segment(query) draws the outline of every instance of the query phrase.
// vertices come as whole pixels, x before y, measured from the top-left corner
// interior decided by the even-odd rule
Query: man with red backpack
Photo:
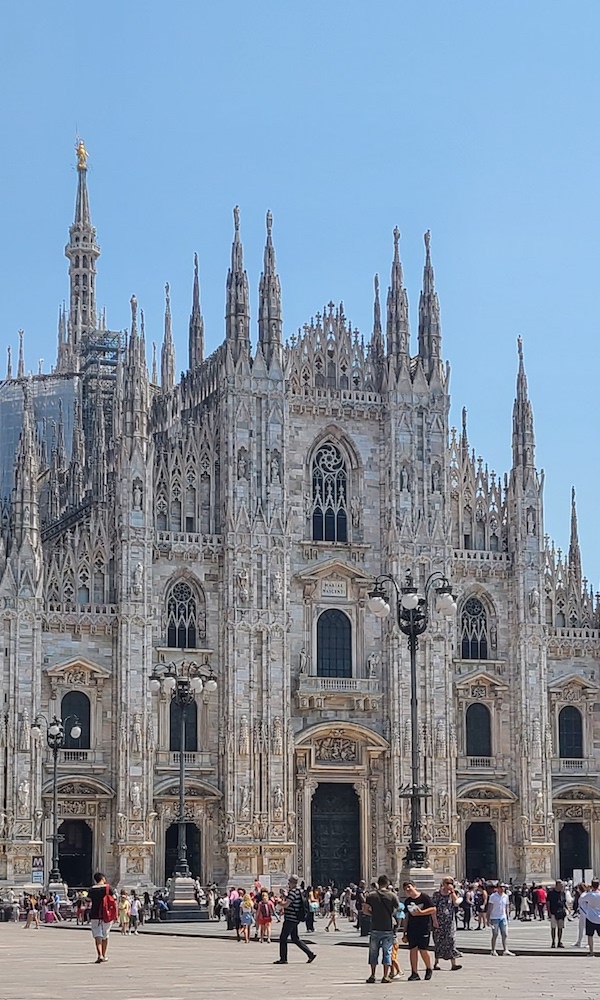
[[[115,895],[112,888],[107,882],[104,873],[97,872],[94,876],[94,885],[89,891],[89,897],[91,901],[90,918],[90,924],[97,952],[96,965],[107,961],[106,955],[109,933],[113,922],[117,920],[118,912]]]

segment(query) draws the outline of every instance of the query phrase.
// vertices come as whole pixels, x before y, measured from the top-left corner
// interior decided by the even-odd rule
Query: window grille
[[[467,659],[484,660],[488,658],[488,623],[485,609],[480,599],[471,597],[467,600],[463,608],[461,619],[461,659]]]
[[[313,512],[312,516],[313,532],[313,541],[348,542],[347,526],[347,474],[346,465],[340,451],[331,442],[320,447],[313,461],[312,482]]]
[[[198,609],[197,600],[190,586],[186,582],[178,581],[172,588],[169,594],[167,602],[167,646],[174,648],[185,648],[192,649],[197,648],[197,635]]]

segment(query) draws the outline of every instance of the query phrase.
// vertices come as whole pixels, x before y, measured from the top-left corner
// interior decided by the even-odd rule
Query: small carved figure
[[[356,495],[350,499],[350,504],[352,527],[356,529],[360,528],[362,508],[362,499]]]
[[[377,675],[379,670],[381,659],[380,653],[376,652],[372,652],[369,656],[367,662],[367,677],[370,679],[374,679]]]
[[[19,784],[17,791],[19,814],[22,816],[27,816],[29,808],[29,801],[30,787],[28,779],[23,779]]]
[[[132,784],[130,794],[131,801],[132,807],[134,814],[141,810],[141,787],[137,782]]]
[[[497,628],[495,624],[490,625],[490,641],[492,649],[497,649]]]
[[[448,819],[448,792],[444,789],[439,791],[438,816],[439,823],[447,823]]]
[[[305,676],[308,672],[308,658],[305,647],[300,650],[299,659],[299,670],[300,676]]]
[[[527,815],[521,815],[521,834],[523,843],[529,842],[529,821]]]
[[[143,747],[142,718],[140,714],[136,713],[134,717],[132,730],[133,734],[133,751],[141,755]]]
[[[534,803],[534,809],[533,813],[535,822],[540,824],[543,820],[544,815],[543,802],[543,794],[541,790],[538,790],[536,793]]]
[[[384,810],[386,813],[390,813],[392,808],[392,791],[388,788],[385,793],[384,800]]]
[[[7,834],[7,815],[5,811],[0,811],[0,840],[6,839]]]
[[[118,841],[125,841],[127,834],[127,819],[124,814],[119,812],[117,815],[117,837]]]
[[[240,796],[240,817],[243,819],[248,819],[250,812],[250,792],[248,784],[244,784],[241,789]]]
[[[274,811],[277,818],[283,817],[284,794],[283,790],[279,784],[273,789],[273,799]]]
[[[439,465],[437,463],[433,465],[432,474],[432,492],[441,492],[441,473]]]
[[[250,733],[248,716],[244,713],[240,719],[240,729],[239,750],[240,756],[248,756],[250,752]]]
[[[133,571],[133,584],[132,588],[135,596],[139,596],[142,594],[143,584],[143,566],[141,562],[137,562]]]
[[[535,622],[538,618],[540,605],[540,596],[537,589],[533,588],[529,594],[529,611],[531,620]]]
[[[247,461],[245,449],[241,448],[238,453],[237,470],[237,475],[239,480],[243,479],[247,479]]]
[[[280,605],[283,595],[283,578],[281,572],[277,569],[272,579],[272,596],[275,603]]]
[[[272,734],[272,751],[275,756],[281,756],[283,753],[283,725],[281,717],[277,716],[273,721]]]
[[[407,466],[403,465],[400,470],[400,491],[409,491],[409,479]]]
[[[141,511],[142,509],[143,493],[141,480],[136,479],[133,484],[133,489],[132,493],[133,499],[133,511]]]
[[[38,808],[34,813],[34,839],[41,842],[42,836],[43,810]]]
[[[232,842],[235,838],[235,819],[233,813],[227,813],[226,817],[225,826],[225,839],[227,843]]]
[[[249,575],[247,569],[242,569],[238,576],[238,592],[240,603],[247,603],[249,599]]]
[[[527,535],[534,536],[536,532],[536,521],[534,509],[530,507],[527,512]]]
[[[85,147],[84,141],[78,138],[75,147],[77,158],[77,168],[80,170],[87,170],[87,165],[86,161],[89,155]]]
[[[270,466],[271,476],[271,483],[279,485],[281,483],[280,468],[280,463],[279,458],[275,453],[271,460]]]
[[[22,751],[29,751],[31,738],[30,731],[29,716],[27,708],[24,708],[22,713],[19,740],[19,749]]]

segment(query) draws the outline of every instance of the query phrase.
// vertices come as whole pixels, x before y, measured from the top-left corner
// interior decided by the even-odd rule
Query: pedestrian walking
[[[425,979],[429,980],[432,976],[431,960],[429,952],[429,945],[433,915],[437,909],[433,905],[431,897],[417,889],[412,881],[407,881],[402,885],[407,897],[405,906],[407,914],[406,923],[406,930],[403,939],[408,944],[410,957],[411,974],[408,978],[409,981],[419,980],[418,965],[419,953],[425,965]]]
[[[130,913],[129,918],[130,928],[130,932],[138,936],[138,928],[140,920],[142,907],[141,901],[134,890],[131,897],[130,904]]]
[[[241,900],[240,913],[241,938],[245,943],[249,943],[250,939],[250,930],[251,926],[254,921],[254,906],[251,896],[246,892]]]
[[[455,914],[458,903],[458,897],[456,893],[453,879],[448,877],[443,879],[440,889],[433,894],[432,903],[435,908],[435,914],[433,920],[433,934],[435,954],[435,962],[433,968],[439,970],[439,960],[450,960],[452,971],[460,970],[462,966],[455,961],[462,956],[456,947],[456,923]]]
[[[280,965],[288,963],[288,938],[307,955],[307,963],[313,962],[317,956],[299,937],[298,928],[299,923],[305,919],[305,904],[302,892],[298,886],[298,878],[292,874],[287,881],[289,889],[286,897],[282,902],[284,917],[280,935],[280,957],[274,964]]]
[[[564,887],[564,883],[559,878],[556,882],[554,887],[547,891],[547,906],[550,919],[551,935],[551,948],[564,948],[562,941],[564,927],[564,923],[567,913],[567,906],[566,893]]]
[[[128,934],[130,930],[130,918],[131,904],[126,890],[122,890],[119,897],[118,908],[118,915],[121,934]]]
[[[490,894],[488,902],[488,915],[492,928],[491,951],[492,956],[497,956],[496,944],[499,932],[502,940],[503,955],[512,957],[513,953],[508,950],[507,942],[508,932],[508,914],[509,898],[506,892],[506,887],[499,883],[494,892]]]
[[[588,940],[589,951],[590,955],[594,955],[594,934],[600,935],[600,883],[598,879],[593,879],[591,883],[591,890],[582,895],[579,900],[579,909],[583,911],[586,921],[586,933]]]
[[[339,912],[340,903],[337,889],[332,888],[329,899],[329,920],[325,927],[325,931],[329,931],[332,925],[335,931],[339,931],[339,928],[337,924],[337,919]]]
[[[94,884],[89,891],[89,896],[91,901],[90,918],[90,925],[94,939],[97,954],[96,963],[99,964],[107,961],[107,950],[110,930],[113,922],[117,919],[118,913],[114,890],[107,882],[104,874],[98,871],[94,876]]]
[[[371,973],[366,982],[375,984],[376,974],[380,951],[382,957],[383,975],[381,983],[389,983],[392,979],[392,953],[394,942],[395,915],[400,905],[397,895],[389,889],[389,878],[382,874],[377,880],[377,889],[368,893],[361,902],[361,914],[371,915],[371,928],[369,944],[369,961]]]
[[[578,931],[577,940],[572,946],[578,948],[582,946],[582,940],[585,935],[586,925],[586,918],[585,913],[579,908],[579,901],[584,894],[588,891],[588,887],[584,882],[580,882],[577,886],[574,894],[573,911],[573,916],[576,916],[578,920]]]

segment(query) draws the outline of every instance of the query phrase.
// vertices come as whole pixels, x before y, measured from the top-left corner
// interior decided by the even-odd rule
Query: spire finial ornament
[[[379,277],[377,273],[376,273],[374,277],[374,290],[376,299],[379,299],[380,288],[379,283]]]
[[[522,365],[523,361],[523,342],[521,337],[520,335],[517,339],[518,355],[519,361]]]
[[[430,261],[430,256],[431,234],[428,229],[424,235],[424,240],[426,251],[426,258],[428,264]]]
[[[10,344],[7,348],[7,372],[6,376],[7,380],[12,378],[12,350]]]
[[[170,286],[169,282],[166,282],[165,287],[166,310],[170,312]]]
[[[18,363],[17,378],[21,379],[25,377],[24,356],[23,342],[24,336],[24,332],[21,328],[18,332],[19,340],[19,350]]]
[[[75,147],[77,158],[77,170],[87,170],[87,160],[89,155],[86,149],[84,142],[81,138],[77,137]]]
[[[132,322],[132,332],[136,328],[137,320],[137,307],[138,305],[136,296],[133,294],[130,299],[131,312]]]
[[[269,237],[272,235],[273,217],[272,212],[268,209],[266,216],[266,223],[267,233]]]
[[[401,234],[398,226],[395,226],[393,233],[394,245],[394,259],[396,262],[399,258],[399,242]]]
[[[234,225],[235,233],[239,235],[240,225],[240,213],[239,206],[236,205],[233,210],[234,221]]]

